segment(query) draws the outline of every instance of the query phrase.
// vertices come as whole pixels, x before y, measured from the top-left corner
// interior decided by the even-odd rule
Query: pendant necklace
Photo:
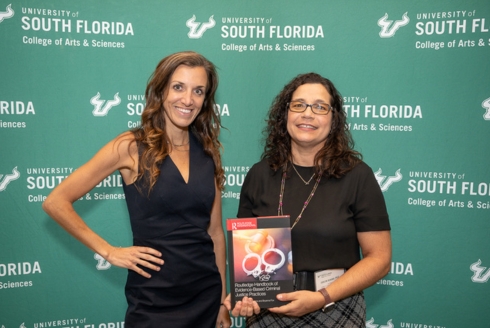
[[[304,211],[308,205],[314,195],[315,192],[318,186],[322,176],[322,173],[320,173],[317,178],[314,186],[310,194],[304,204],[300,213],[293,223],[291,229],[292,230],[299,221],[301,218]],[[283,199],[285,186],[285,182],[287,173],[286,167],[287,169],[287,163],[285,167],[283,170],[279,199],[278,216],[280,215],[284,215],[283,212]],[[311,177],[307,184],[302,178],[306,185],[311,181]],[[294,169],[294,165],[293,163],[293,167]]]
[[[300,175],[295,166],[293,162],[292,165],[292,166],[295,171],[300,178],[305,184],[305,185],[309,185],[309,184],[315,175],[315,173],[313,173],[313,174],[308,181],[305,181],[301,175]]]

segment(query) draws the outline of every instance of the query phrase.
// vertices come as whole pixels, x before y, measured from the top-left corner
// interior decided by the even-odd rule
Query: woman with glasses
[[[383,196],[372,171],[362,160],[362,155],[353,149],[353,142],[347,127],[342,98],[331,81],[315,73],[299,75],[286,85],[275,99],[269,112],[268,124],[265,130],[266,142],[262,160],[251,168],[246,177],[241,191],[238,217],[249,217],[279,215],[291,215],[292,255],[295,292],[278,294],[277,298],[284,302],[284,306],[262,310],[254,300],[246,297],[233,308],[232,315],[247,316],[247,327],[364,327],[366,312],[363,290],[375,283],[389,272],[391,261],[391,248],[390,225]],[[231,305],[228,297],[226,304],[231,311]]]

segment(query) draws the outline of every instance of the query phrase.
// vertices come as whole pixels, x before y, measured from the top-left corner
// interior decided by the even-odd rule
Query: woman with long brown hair
[[[214,65],[200,54],[193,52],[180,52],[165,57],[157,66],[146,88],[146,106],[141,118],[141,126],[120,135],[103,147],[96,155],[67,178],[49,195],[43,205],[44,210],[67,231],[93,251],[99,254],[113,265],[129,269],[125,291],[128,305],[125,322],[125,327],[229,327],[231,323],[228,312],[222,304],[225,297],[225,240],[222,227],[221,206],[221,193],[224,183],[224,175],[221,162],[219,135],[220,121],[214,110],[218,78]],[[133,246],[120,248],[112,245],[88,227],[71,205],[117,169],[121,174],[133,235]]]

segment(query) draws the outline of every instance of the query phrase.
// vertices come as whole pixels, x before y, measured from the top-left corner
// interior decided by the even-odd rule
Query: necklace
[[[176,151],[185,152],[189,151],[189,149],[181,149],[175,148]]]
[[[292,163],[292,166],[295,171],[300,178],[305,184],[305,185],[309,185],[309,184],[315,175],[315,173],[313,173],[313,174],[308,181],[305,181],[301,175],[299,173],[295,167],[294,163]]]
[[[179,145],[173,143],[169,141],[166,142],[169,144],[170,144],[175,147],[181,147],[189,144],[189,139],[187,142]]]
[[[179,145],[175,144],[170,141],[167,141],[167,145],[168,144],[172,145],[172,149],[178,151],[185,152],[190,150],[188,149],[179,149],[176,147],[182,147],[188,145],[190,141],[190,138],[187,142]]]
[[[292,230],[297,223],[298,223],[301,218],[304,211],[308,205],[314,195],[315,192],[318,186],[322,176],[321,172],[317,178],[314,186],[310,194],[304,204],[300,213],[296,219],[293,223],[291,228]],[[283,215],[283,200],[285,185],[286,175],[287,171],[284,168],[283,172],[281,184],[281,188],[279,198],[278,215]],[[294,169],[294,164],[293,167]]]

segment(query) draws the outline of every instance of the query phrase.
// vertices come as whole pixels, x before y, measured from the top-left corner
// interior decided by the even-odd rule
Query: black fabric
[[[358,232],[390,230],[390,226],[384,198],[378,184],[370,167],[362,162],[340,179],[323,177],[313,197],[304,212],[301,219],[292,231],[293,271],[314,271],[337,268],[343,268],[348,269],[360,260],[360,252],[357,237]],[[271,170],[266,161],[262,160],[251,168],[246,177],[241,191],[238,217],[248,217],[277,215],[282,174]],[[291,215],[291,223],[295,220],[299,214],[314,185],[314,179],[307,185],[299,178],[295,171],[291,169],[286,180],[283,202],[283,213]],[[295,166],[306,182],[314,172],[314,168]]]
[[[293,273],[293,286],[294,290],[303,290],[316,291],[315,285],[314,272],[306,271],[302,271],[298,272]]]
[[[145,268],[152,276],[149,280],[131,270],[128,270],[126,293],[128,308],[125,321],[125,327],[174,327],[215,327],[220,304],[222,283],[216,263],[212,240],[207,231],[210,220],[210,214],[215,195],[214,164],[211,158],[205,154],[197,139],[191,133],[190,144],[190,170],[187,184],[169,156],[160,165],[161,174],[148,198],[145,186],[140,185],[141,194],[134,184],[123,185],[130,217],[134,245],[151,247],[160,251],[165,262],[158,273]]]

